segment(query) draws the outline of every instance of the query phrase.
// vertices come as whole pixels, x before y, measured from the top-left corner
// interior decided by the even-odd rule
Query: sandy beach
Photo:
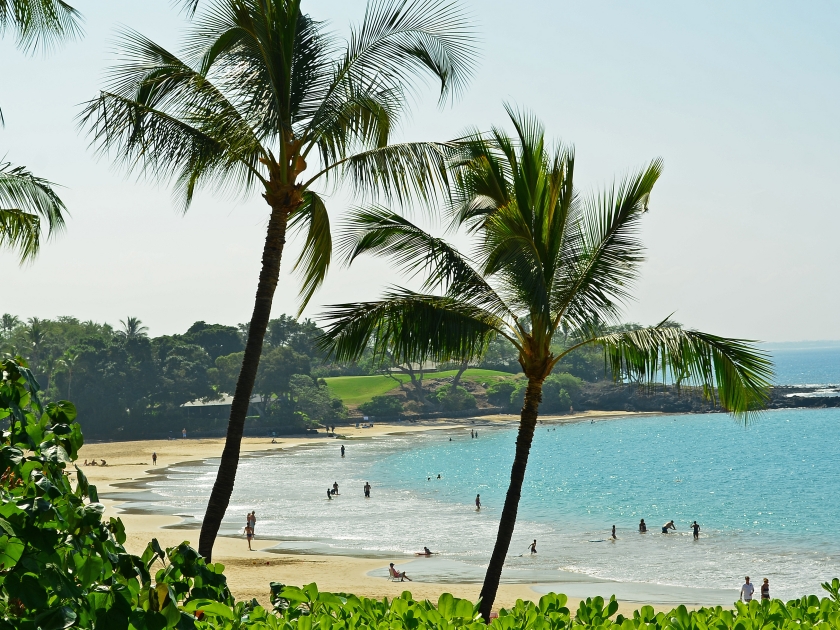
[[[253,543],[254,551],[249,552],[245,538],[218,537],[214,548],[213,561],[224,564],[229,585],[237,599],[255,599],[268,605],[269,582],[276,581],[294,586],[316,582],[321,590],[353,593],[361,596],[393,598],[408,589],[416,598],[436,600],[444,592],[473,600],[477,599],[481,586],[473,583],[465,584],[418,582],[390,582],[383,578],[368,576],[369,572],[387,566],[384,560],[341,556],[282,554],[265,550],[275,546],[276,541],[256,539]],[[80,462],[106,459],[107,466],[85,466],[84,472],[102,495],[118,491],[124,495],[127,488],[136,488],[166,467],[180,463],[219,457],[223,449],[224,438],[94,443],[85,445],[80,452]],[[106,516],[119,516],[124,522],[128,536],[126,547],[133,553],[141,553],[151,539],[156,537],[164,548],[187,540],[197,547],[198,530],[173,528],[182,522],[179,517],[165,515],[125,513],[120,510],[121,501],[108,500],[107,496],[101,500],[106,506]],[[350,440],[388,434],[459,428],[467,425],[451,421],[432,421],[419,423],[377,424],[371,428],[340,427],[337,432]],[[269,438],[243,438],[242,454],[250,454],[288,449],[303,445],[335,443],[327,437],[280,437],[274,445]],[[510,606],[518,599],[538,599],[541,595],[528,584],[501,584],[495,608]],[[572,416],[548,417],[541,419],[546,423],[565,423],[629,415],[622,413],[583,413]],[[484,416],[480,421],[506,423],[517,421],[517,416]],[[638,603],[622,604],[622,611],[630,611],[638,607]],[[152,452],[158,453],[157,467],[152,465]],[[570,598],[570,607],[576,607],[578,599]]]

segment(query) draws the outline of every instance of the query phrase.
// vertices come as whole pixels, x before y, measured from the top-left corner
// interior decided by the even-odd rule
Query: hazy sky
[[[576,145],[578,188],[589,192],[658,156],[664,159],[665,171],[654,192],[642,235],[649,253],[626,319],[651,324],[672,312],[684,324],[718,334],[774,341],[840,338],[840,200],[835,192],[840,159],[840,6],[833,2],[584,2],[475,0],[468,4],[481,37],[481,62],[470,89],[453,107],[438,109],[431,89],[401,129],[402,138],[445,140],[471,125],[504,124],[504,100],[532,109],[546,124],[548,135]],[[166,184],[131,179],[94,158],[74,121],[82,102],[96,95],[111,61],[116,26],[129,26],[174,50],[186,23],[168,0],[74,0],[86,18],[84,38],[47,57],[24,57],[8,39],[0,44],[0,100],[7,126],[0,130],[0,156],[65,186],[61,193],[71,213],[67,232],[47,244],[34,264],[19,268],[13,255],[0,254],[3,283],[0,310],[24,317],[68,315],[114,323],[129,315],[140,317],[155,334],[183,332],[195,320],[233,324],[250,319],[268,208],[261,198],[231,199],[202,194],[187,214],[181,216]],[[363,261],[349,270],[336,268],[305,314],[315,316],[328,304],[372,298],[396,278],[377,261]],[[363,16],[364,1],[310,0],[303,7],[317,19],[328,19],[339,33]],[[294,253],[287,249],[274,314],[296,311],[297,280],[289,273]],[[340,194],[330,200],[335,224],[352,200]]]

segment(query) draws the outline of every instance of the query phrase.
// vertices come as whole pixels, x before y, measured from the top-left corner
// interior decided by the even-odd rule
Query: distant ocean
[[[766,348],[772,355],[776,372],[776,384],[783,385],[840,385],[840,342],[813,342],[809,344],[766,344]]]
[[[787,409],[767,412],[746,426],[723,414],[634,417],[557,426],[538,425],[522,497],[517,527],[503,579],[539,583],[574,596],[615,593],[623,600],[713,604],[734,602],[744,575],[770,579],[772,596],[786,598],[820,592],[819,583],[840,576],[840,506],[836,499],[836,467],[840,457],[840,409]],[[493,544],[514,450],[516,425],[488,426],[475,422],[480,437],[471,440],[468,429],[431,431],[344,442],[348,457],[341,459],[336,441],[242,459],[232,502],[222,529],[231,534],[241,530],[246,512],[255,509],[258,516],[257,535],[281,539],[279,548],[304,553],[344,553],[392,559],[420,579],[480,581]],[[189,519],[201,519],[218,462],[170,468],[166,479],[152,483],[161,508]],[[779,384],[840,384],[840,348],[825,350],[805,349],[774,350]],[[442,555],[415,561],[414,552],[426,545]],[[695,518],[701,526],[701,540],[693,541],[688,526]],[[328,502],[325,491],[337,480],[342,495]],[[661,525],[673,518],[678,532],[662,536]],[[537,557],[524,553],[533,538],[539,540]],[[371,500],[363,498],[362,487],[367,480],[374,486]],[[649,533],[641,536],[636,530],[641,517],[647,521]],[[477,513],[472,504],[478,492],[485,507]],[[617,526],[618,541],[607,542],[612,524]]]

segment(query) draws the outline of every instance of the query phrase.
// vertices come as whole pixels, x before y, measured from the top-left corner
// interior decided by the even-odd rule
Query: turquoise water
[[[566,425],[539,425],[532,450],[515,535],[505,572],[506,579],[561,583],[572,577],[637,584],[737,590],[744,575],[770,579],[774,596],[787,597],[820,592],[819,583],[840,574],[840,543],[836,535],[840,512],[835,496],[837,463],[840,459],[840,409],[770,411],[746,427],[723,415],[634,417]],[[246,511],[257,510],[257,535],[281,538],[286,549],[379,555],[404,562],[425,544],[443,555],[449,579],[480,579],[492,548],[514,450],[515,426],[476,426],[480,437],[471,440],[468,429],[433,431],[346,442],[347,458],[339,458],[337,442],[243,459],[225,526],[229,533],[241,529]],[[200,518],[215,475],[215,463],[179,467],[154,487],[170,510]],[[665,536],[658,532],[662,524],[673,518],[679,531]],[[702,527],[700,541],[693,541],[687,526],[696,519]],[[538,556],[520,556],[533,538],[538,538]],[[326,490],[336,480],[342,495],[327,501]],[[366,480],[373,485],[372,499],[365,500],[361,489]],[[589,542],[607,539],[614,523],[619,537],[616,542]],[[481,493],[484,508],[477,513],[472,505],[476,493]],[[649,534],[637,534],[638,519],[646,518]]]

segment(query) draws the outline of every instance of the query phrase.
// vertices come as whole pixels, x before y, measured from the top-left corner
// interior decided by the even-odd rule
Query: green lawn
[[[356,406],[370,400],[375,396],[384,394],[398,387],[397,382],[392,378],[382,375],[373,376],[354,376],[332,377],[325,379],[332,395],[342,399],[347,406]],[[513,376],[509,373],[491,370],[472,368],[465,371],[462,380],[483,382]],[[429,373],[424,377],[424,381],[455,376],[458,370],[448,370],[448,371]],[[408,375],[394,374],[395,377],[404,383],[410,381]]]

